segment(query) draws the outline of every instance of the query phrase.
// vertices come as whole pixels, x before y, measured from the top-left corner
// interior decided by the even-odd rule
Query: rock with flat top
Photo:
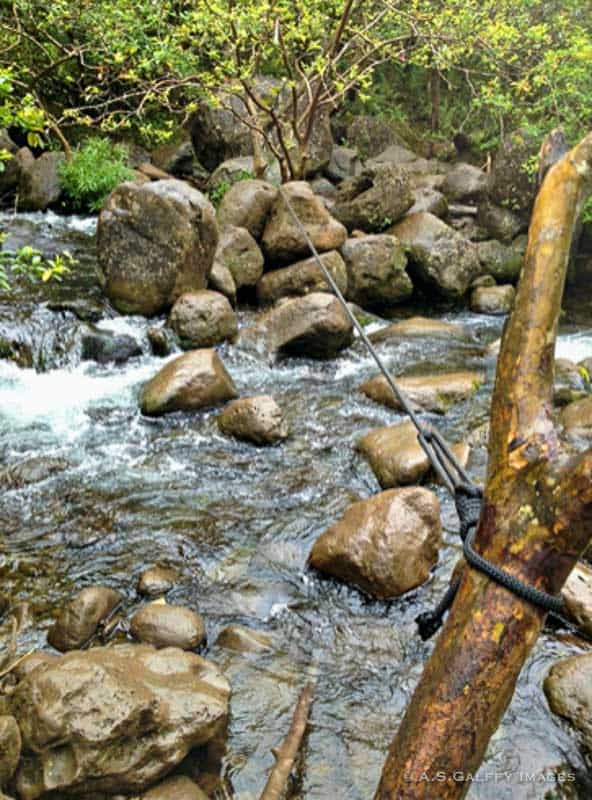
[[[369,338],[374,343],[379,343],[393,339],[413,337],[420,337],[444,339],[468,339],[468,332],[462,325],[416,316],[387,326],[371,334]]]
[[[133,615],[130,624],[130,633],[139,641],[159,648],[166,647],[176,647],[186,650],[192,650],[198,647],[205,639],[205,628],[203,620],[200,615],[185,607],[156,602],[144,606]]]
[[[396,378],[397,385],[404,391],[414,405],[426,411],[443,414],[454,404],[469,399],[478,389],[483,381],[483,374],[469,371],[422,376],[405,376]],[[366,381],[359,389],[367,396],[373,400],[396,410],[400,410],[401,406],[392,393],[384,377],[381,375]]]

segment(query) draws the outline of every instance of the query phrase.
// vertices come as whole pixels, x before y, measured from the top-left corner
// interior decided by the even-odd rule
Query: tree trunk
[[[504,332],[492,403],[488,472],[475,549],[526,583],[556,595],[592,536],[592,450],[571,460],[564,451],[553,423],[554,347],[572,235],[585,198],[592,190],[592,133],[549,170],[536,200],[529,233],[529,242],[515,307]],[[484,756],[489,741],[511,699],[519,673],[541,629],[545,612],[518,598],[477,571],[466,567],[456,599],[389,751],[375,800],[436,800],[463,797]]]

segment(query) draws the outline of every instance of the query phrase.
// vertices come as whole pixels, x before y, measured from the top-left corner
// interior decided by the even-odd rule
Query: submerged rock
[[[397,385],[404,391],[413,404],[427,411],[443,414],[454,404],[469,399],[478,389],[483,381],[483,374],[468,371],[424,376],[405,376],[396,378]],[[380,375],[367,381],[361,385],[360,390],[373,400],[396,410],[400,410],[401,406],[392,393],[384,377]]]
[[[217,214],[218,222],[221,228],[232,226],[244,228],[257,240],[261,238],[272,207],[277,197],[278,191],[276,187],[262,180],[251,179],[241,181],[233,185],[225,194],[219,206]]]
[[[202,349],[189,352],[170,361],[151,379],[142,387],[139,398],[142,413],[149,415],[159,415],[175,411],[190,411],[213,405],[237,397],[237,392],[233,382],[218,354],[212,349]]]
[[[317,539],[308,559],[312,567],[355,586],[373,597],[386,599],[400,595],[422,584],[437,561],[441,537],[440,507],[434,492],[418,487],[389,490],[349,506],[343,517]]]
[[[118,591],[103,586],[91,586],[84,589],[71,599],[61,612],[56,621],[48,633],[48,643],[61,652],[78,649],[87,642],[96,631],[100,623],[108,617],[120,603],[122,598]]]
[[[337,219],[345,225],[348,230],[360,229],[367,232],[380,232],[392,225],[404,215],[413,204],[414,200],[407,175],[395,165],[386,165],[364,172],[362,175],[342,183],[335,198],[334,213]]]
[[[544,682],[543,688],[552,711],[566,719],[581,735],[585,746],[588,751],[592,751],[592,716],[590,712],[592,705],[592,653],[568,658],[556,663],[551,669]]]
[[[221,234],[216,252],[214,264],[227,268],[231,275],[236,288],[255,285],[263,273],[264,261],[262,253],[253,237],[246,228],[238,227],[226,227]]]
[[[186,293],[180,296],[174,304],[169,317],[169,325],[177,336],[182,347],[186,349],[208,348],[221,342],[235,337],[238,330],[237,319],[228,299],[220,293],[205,289],[200,291]]]
[[[198,647],[205,639],[205,627],[202,617],[193,611],[185,607],[156,602],[144,606],[133,615],[130,624],[130,631],[134,638],[141,642],[160,648],[167,647],[176,647],[186,650],[192,650]]]
[[[307,294],[311,292],[331,291],[315,258],[311,257],[286,267],[266,273],[257,284],[257,298],[260,304],[272,303],[283,297]],[[346,266],[338,251],[330,251],[319,255],[323,265],[333,278],[342,293],[347,291],[348,283]]]
[[[238,624],[234,624],[226,627],[220,632],[216,641],[216,645],[225,649],[242,653],[253,652],[267,652],[273,650],[273,641],[271,637],[266,634]]]
[[[501,315],[508,314],[512,309],[514,303],[516,291],[512,285],[504,285],[502,286],[482,286],[473,290],[471,297],[471,309],[478,313],[493,315]]]
[[[234,401],[227,405],[218,417],[217,422],[222,433],[260,445],[274,444],[287,438],[289,431],[282,412],[272,396],[262,396],[243,398]]]
[[[0,789],[11,779],[15,772],[20,759],[22,742],[19,727],[14,717],[9,715],[2,715],[0,718]]]
[[[144,571],[140,577],[137,588],[138,593],[147,596],[156,596],[165,594],[173,588],[178,578],[178,574],[174,569],[158,566],[154,566]]]
[[[62,797],[67,793],[89,794],[93,792],[130,793],[146,788],[181,762],[192,748],[206,743],[225,729],[228,713],[229,685],[215,666],[197,655],[174,648],[158,650],[148,646],[126,644],[67,654],[52,664],[36,669],[18,685],[9,699],[9,706],[19,725],[27,758],[21,761],[16,777],[19,794],[25,800],[34,800],[50,790]]]
[[[105,283],[105,292],[118,311],[152,316],[170,307],[182,293],[205,288],[218,241],[218,232],[213,205],[200,193],[182,181],[172,179],[152,182],[148,184],[123,183],[112,192],[99,215],[97,231],[97,252]]]
[[[82,338],[82,351],[81,356],[83,360],[93,360],[101,364],[112,363],[123,363],[133,357],[141,355],[142,349],[134,337],[128,334],[118,334],[98,329],[94,329],[85,334]]]
[[[392,339],[399,338],[415,337],[463,339],[468,338],[468,332],[463,326],[418,316],[414,316],[400,322],[394,323],[370,335],[370,340],[374,343],[378,343]]]
[[[167,779],[143,794],[140,800],[208,800],[207,796],[198,785],[185,776],[174,776]]]
[[[340,249],[347,268],[347,299],[364,307],[390,306],[401,302],[409,297],[413,290],[413,285],[406,271],[407,261],[403,248],[395,237],[381,234],[355,238],[349,238]]]

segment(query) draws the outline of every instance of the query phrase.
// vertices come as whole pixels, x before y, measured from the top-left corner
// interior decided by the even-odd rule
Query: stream
[[[1,488],[0,575],[5,594],[30,603],[32,621],[19,640],[20,651],[44,647],[46,633],[58,608],[74,593],[95,582],[123,592],[130,612],[140,604],[135,588],[140,572],[157,562],[178,569],[181,579],[166,601],[189,606],[204,616],[209,640],[202,654],[220,664],[232,683],[231,718],[223,771],[238,800],[256,800],[273,760],[270,750],[285,735],[310,659],[318,658],[318,683],[296,796],[309,800],[368,800],[374,793],[388,746],[433,644],[419,640],[413,619],[440,599],[460,550],[456,514],[443,488],[433,487],[441,500],[445,543],[429,583],[390,603],[372,601],[351,588],[323,578],[305,568],[313,541],[354,502],[379,491],[376,479],[353,445],[371,429],[402,418],[361,395],[356,387],[377,371],[359,343],[329,362],[290,358],[273,363],[240,347],[225,344],[219,351],[241,395],[271,393],[285,412],[292,434],[280,447],[260,448],[221,436],[216,426],[216,410],[151,419],[139,415],[137,389],[165,363],[150,353],[146,332],[153,320],[117,317],[101,299],[94,253],[95,218],[0,214],[0,228],[9,232],[8,249],[29,243],[49,254],[69,249],[81,264],[61,285],[18,291],[12,300],[0,295],[0,333],[18,338],[23,350],[23,366],[0,359],[0,464],[21,477]],[[547,707],[541,684],[550,666],[560,657],[584,651],[585,646],[569,635],[544,632],[520,677],[516,693],[469,793],[471,800],[532,800],[592,797],[592,785],[575,736]],[[462,324],[471,332],[469,341],[421,338],[381,344],[378,350],[395,372],[416,373],[475,368],[486,372],[486,382],[472,400],[453,407],[444,418],[426,414],[455,443],[487,420],[496,361],[484,349],[501,334],[503,319],[425,307],[413,311]],[[99,320],[98,327],[132,334],[141,344],[144,354],[118,366],[80,360],[81,316]],[[592,297],[567,299],[557,355],[577,361],[592,354]],[[217,633],[228,623],[240,623],[271,634],[277,647],[270,653],[245,656],[216,647]],[[474,478],[483,480],[486,454],[482,447],[474,450],[469,470]],[[240,327],[250,323],[259,311],[240,310]],[[562,785],[553,778],[556,770],[575,777]],[[388,321],[372,318],[371,331]]]

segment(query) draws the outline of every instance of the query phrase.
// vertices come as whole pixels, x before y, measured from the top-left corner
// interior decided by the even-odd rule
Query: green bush
[[[133,171],[126,166],[127,148],[121,144],[115,144],[104,138],[93,138],[88,140],[74,152],[71,158],[63,163],[60,168],[60,179],[63,190],[75,210],[99,211],[105,199],[112,190],[123,181],[133,178]]]

